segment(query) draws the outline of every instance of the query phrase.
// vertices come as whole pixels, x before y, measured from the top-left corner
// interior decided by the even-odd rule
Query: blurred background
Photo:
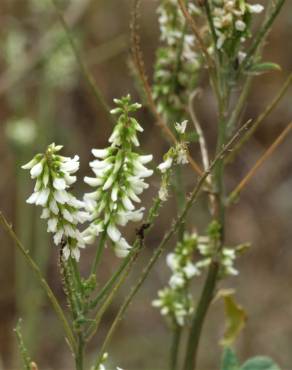
[[[112,125],[102,106],[97,104],[80,71],[50,0],[1,0],[0,7],[0,197],[0,208],[12,223],[19,237],[40,265],[61,302],[65,306],[56,260],[58,253],[39,218],[40,210],[26,204],[25,200],[32,191],[32,182],[20,166],[52,142],[65,145],[64,154],[72,156],[77,153],[81,157],[80,180],[74,191],[80,195],[85,188],[81,181],[82,177],[89,174],[90,149],[105,147]],[[242,360],[257,353],[273,357],[284,370],[292,369],[292,229],[291,225],[292,205],[292,136],[290,135],[258,172],[242,195],[241,201],[229,209],[227,216],[227,244],[232,245],[248,241],[252,243],[252,249],[238,261],[240,276],[225,281],[223,286],[237,288],[237,299],[248,312],[248,322],[235,346]],[[0,229],[0,369],[16,368],[17,350],[13,330],[19,317],[23,318],[23,333],[29,349],[40,369],[72,369],[71,357],[55,318],[46,298],[7,235]],[[62,0],[61,4],[77,44],[107,103],[112,107],[112,99],[128,93],[136,100],[140,100],[130,68],[130,28],[131,0]],[[129,309],[127,319],[121,323],[110,348],[111,362],[129,370],[165,370],[167,366],[170,338],[168,329],[158,310],[151,307],[151,302],[170,277],[163,257]],[[282,65],[282,71],[255,77],[244,119],[256,117],[272,99],[292,69],[292,3],[287,1],[268,39],[265,50],[266,59]],[[233,188],[292,118],[292,90],[290,90],[244,148],[237,160],[227,168],[226,180],[229,191]],[[175,201],[170,200],[163,208],[162,215],[147,240],[147,246],[129,280],[124,286],[103,320],[102,327],[88,352],[95,353],[123,298],[153,249],[157,246],[176,211]],[[223,309],[218,302],[212,307],[204,329],[200,350],[200,370],[218,370],[221,349],[218,342],[224,330]],[[140,17],[142,45],[147,71],[151,77],[159,35],[155,0],[144,0]],[[154,167],[159,163],[168,146],[147,109],[143,108],[138,115],[145,131],[141,138],[141,151],[154,154]],[[198,112],[212,151],[216,135],[216,115],[214,99],[204,76],[202,76],[203,95]],[[209,220],[203,198],[193,209],[189,218],[190,226],[203,232]],[[108,248],[98,277],[100,284],[107,278],[119,262]],[[159,186],[159,179],[153,175],[150,188],[145,194],[145,204],[149,205]],[[86,272],[94,253],[94,247],[88,247],[81,257],[81,269]],[[192,189],[195,178],[190,169],[186,167],[184,173],[187,189]],[[203,279],[199,278],[194,287],[194,293],[199,293]],[[135,233],[135,226],[131,226],[126,232],[131,241]],[[192,154],[199,160],[197,143],[191,146]]]

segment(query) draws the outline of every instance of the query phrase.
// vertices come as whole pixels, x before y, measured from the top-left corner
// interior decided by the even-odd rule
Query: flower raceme
[[[149,163],[152,159],[152,155],[139,155],[134,151],[134,147],[140,146],[137,136],[137,132],[143,132],[142,128],[135,118],[131,117],[131,113],[137,111],[141,106],[137,103],[131,103],[130,95],[114,101],[117,107],[110,112],[119,115],[117,122],[112,134],[109,139],[110,146],[104,149],[93,149],[92,153],[96,159],[91,162],[90,166],[95,176],[93,177],[85,177],[84,181],[90,186],[96,189],[92,192],[85,194],[84,199],[86,209],[90,215],[91,222],[87,229],[82,233],[84,240],[88,243],[92,243],[101,232],[105,232],[113,244],[115,252],[118,257],[124,257],[128,254],[131,247],[119,230],[119,226],[124,226],[130,221],[136,222],[142,220],[144,207],[136,208],[135,203],[141,203],[139,196],[149,185],[143,180],[152,175],[153,171],[146,168],[145,164]]]
[[[27,203],[42,206],[43,210],[40,218],[47,219],[47,231],[54,234],[54,242],[57,246],[62,242],[63,254],[66,260],[71,256],[78,261],[80,256],[80,248],[85,248],[85,243],[77,227],[78,223],[82,223],[88,220],[88,214],[83,210],[84,204],[73,196],[68,189],[76,180],[75,174],[79,167],[79,157],[70,158],[59,155],[58,153],[63,147],[53,144],[49,145],[45,154],[37,154],[32,160],[22,167],[23,169],[30,170],[31,178],[36,180],[33,194],[27,199]]]

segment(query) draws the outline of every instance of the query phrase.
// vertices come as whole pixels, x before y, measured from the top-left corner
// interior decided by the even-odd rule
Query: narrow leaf
[[[260,75],[260,74],[272,71],[281,71],[281,67],[278,64],[270,62],[263,62],[265,63],[260,63],[254,64],[246,70],[246,72],[247,74]]]

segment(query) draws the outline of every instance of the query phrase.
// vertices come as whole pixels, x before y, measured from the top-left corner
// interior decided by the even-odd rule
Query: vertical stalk
[[[217,280],[219,269],[216,253],[209,268],[205,282],[192,323],[188,340],[184,365],[184,370],[195,370],[196,366],[197,356],[199,344],[203,327],[208,310],[213,298],[216,287]],[[225,215],[225,200],[224,177],[224,159],[220,158],[216,164],[214,170],[214,184],[216,196],[216,207],[215,218],[221,226],[221,236],[218,247],[219,252],[224,243]],[[220,79],[221,96],[218,102],[219,110],[218,135],[217,142],[216,155],[218,155],[226,143],[228,115],[229,98],[230,90],[223,76],[218,76]]]
[[[175,370],[177,369],[178,357],[179,347],[181,336],[181,327],[178,325],[176,325],[173,329],[173,334],[171,346],[170,351],[170,370]]]

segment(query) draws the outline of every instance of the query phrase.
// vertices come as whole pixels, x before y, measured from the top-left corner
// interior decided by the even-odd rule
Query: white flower
[[[237,20],[235,23],[235,26],[236,30],[243,32],[246,28],[246,24],[242,21],[241,20]]]
[[[184,134],[185,133],[188,121],[186,120],[185,120],[181,123],[175,123],[175,127],[176,131],[180,134]]]
[[[131,247],[128,243],[124,238],[120,238],[116,243],[114,247],[115,253],[117,257],[122,258],[126,257],[129,254]]]
[[[76,172],[79,167],[79,157],[75,156],[73,159],[61,156],[57,153],[63,148],[52,143],[48,148],[46,154],[39,154],[31,161],[22,168],[26,169],[30,169],[31,176],[36,179],[35,190],[33,194],[27,199],[27,203],[39,205],[44,208],[41,215],[41,219],[47,219],[47,231],[54,234],[53,240],[56,245],[60,244],[63,237],[66,244],[63,249],[63,255],[66,260],[70,256],[79,261],[80,255],[79,248],[83,248],[85,244],[76,225],[83,222],[88,219],[88,214],[81,210],[84,205],[66,190],[70,185],[76,181],[76,177],[70,175]]]
[[[163,173],[164,173],[170,168],[171,168],[173,161],[173,159],[170,155],[166,160],[159,165],[158,166],[157,168]]]
[[[121,114],[109,139],[111,145],[104,149],[93,149],[92,152],[96,159],[89,164],[96,177],[85,177],[84,180],[89,186],[96,188],[94,192],[84,194],[84,200],[86,209],[90,216],[92,223],[83,233],[83,237],[85,237],[87,242],[91,242],[95,239],[89,235],[94,232],[92,224],[99,223],[102,219],[104,232],[106,233],[113,243],[114,250],[119,257],[125,257],[131,247],[128,243],[122,236],[117,226],[125,226],[129,221],[138,222],[143,218],[144,207],[137,209],[134,203],[141,203],[139,196],[148,186],[144,179],[152,175],[153,171],[144,166],[152,160],[152,155],[139,155],[133,151],[133,146],[138,146],[137,131],[144,131],[135,118],[131,117],[130,113],[138,109],[140,105],[131,103],[130,96],[119,99],[115,99],[115,103],[119,106],[111,112],[114,114]]]
[[[247,6],[250,12],[253,13],[261,13],[264,9],[264,8],[261,4],[257,4],[251,5],[252,4],[247,4]]]
[[[43,169],[43,167],[42,162],[39,162],[33,166],[30,171],[31,176],[33,179],[37,177],[42,173]]]
[[[185,280],[183,276],[181,274],[177,273],[173,275],[172,275],[169,282],[169,285],[174,289],[183,287],[185,284]]]
[[[117,243],[121,237],[121,233],[120,232],[116,227],[114,224],[109,224],[107,228],[107,233],[110,238],[113,242]]]

